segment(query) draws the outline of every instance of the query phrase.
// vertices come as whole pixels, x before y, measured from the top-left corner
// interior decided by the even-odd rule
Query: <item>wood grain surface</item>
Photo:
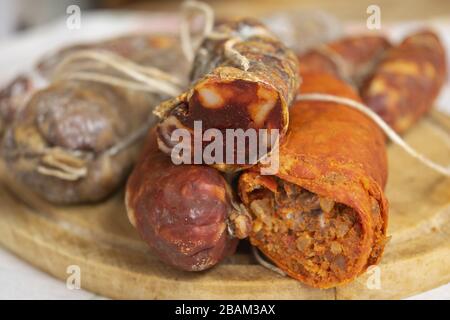
[[[391,299],[407,297],[450,282],[450,180],[426,168],[395,146],[389,145],[389,182],[387,188],[387,196],[390,202],[390,222],[388,233],[392,236],[380,265],[381,289],[369,289],[367,282],[373,273],[363,275],[349,285],[327,290],[308,288],[296,281],[273,273],[258,265],[249,252],[248,244],[243,243],[238,254],[212,270],[199,273],[190,273],[178,271],[163,264],[150,254],[128,222],[123,203],[123,190],[103,203],[89,206],[57,207],[41,201],[7,176],[7,171],[1,168],[3,184],[0,188],[0,244],[37,267],[65,281],[68,277],[67,266],[78,265],[81,269],[81,288],[112,298],[129,299],[314,299],[358,299],[381,298]],[[406,141],[437,162],[448,164],[450,160],[450,117],[434,112],[405,135]]]

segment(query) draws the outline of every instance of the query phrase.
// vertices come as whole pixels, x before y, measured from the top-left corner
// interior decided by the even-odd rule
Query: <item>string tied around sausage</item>
[[[436,163],[412,147],[407,143],[378,115],[367,106],[360,102],[344,97],[321,93],[308,93],[304,94],[298,94],[296,98],[299,101],[307,101],[332,102],[342,104],[357,110],[364,114],[372,120],[386,135],[391,141],[397,145],[412,157],[416,159],[429,168],[445,176],[450,177],[450,166],[444,166]]]
[[[386,135],[390,140],[396,144],[412,157],[416,159],[433,170],[445,176],[450,177],[450,166],[446,167],[436,163],[424,155],[417,151],[403,140],[384,120],[364,104],[349,98],[329,94],[319,93],[306,93],[304,94],[298,94],[296,98],[297,101],[329,102],[337,103],[345,105],[351,108],[355,109],[369,117]],[[276,273],[282,276],[287,276],[284,272],[276,266],[264,259],[259,252],[257,248],[252,247],[252,253],[257,262],[263,267]]]
[[[56,67],[52,80],[53,82],[63,80],[91,81],[132,90],[167,95],[171,97],[179,94],[182,90],[182,84],[177,78],[155,67],[139,65],[130,60],[111,52],[96,50],[78,50],[65,57]],[[88,174],[87,163],[81,155],[75,155],[62,149],[47,148],[43,153],[40,159],[40,163],[36,170],[41,174],[55,177],[62,180],[73,181],[79,180]],[[109,156],[113,156],[133,144],[138,140],[145,135],[151,125],[151,121],[146,121],[146,123],[126,136],[121,140],[101,153]],[[78,70],[71,70],[72,63],[87,60],[95,63],[95,66],[87,65],[88,71]],[[106,66],[124,75],[124,77],[115,76],[110,73],[106,72],[99,66]]]

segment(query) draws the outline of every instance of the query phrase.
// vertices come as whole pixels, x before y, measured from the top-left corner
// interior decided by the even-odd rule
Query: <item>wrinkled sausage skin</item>
[[[7,126],[13,120],[15,116],[19,111],[18,105],[22,104],[21,102],[26,94],[31,88],[31,81],[25,76],[21,75],[12,80],[7,86],[0,90],[0,141],[3,134]]]
[[[97,201],[103,199],[114,191],[124,180],[138,154],[139,144],[135,144],[112,156],[103,152],[125,137],[129,131],[138,128],[140,119],[148,114],[148,107],[144,104],[136,105],[134,112],[125,117],[120,112],[129,106],[121,90],[112,90],[107,86],[99,84],[68,82],[63,82],[37,92],[15,118],[13,123],[6,129],[2,145],[2,155],[12,179],[18,179],[20,183],[50,202],[61,204],[68,204]],[[49,156],[71,154],[75,152],[81,153],[74,158],[80,163],[67,164],[74,168],[86,166],[88,174],[80,179],[72,180],[61,179],[53,175],[43,174],[38,170],[43,166],[53,168],[44,161]]]
[[[231,191],[222,175],[215,169],[207,166],[181,165],[175,165],[171,163],[171,159],[158,150],[154,131],[148,136],[146,148],[128,180],[126,191],[126,206],[130,222],[134,225],[141,237],[149,246],[152,252],[168,264],[180,269],[190,271],[201,271],[212,267],[234,252],[238,243],[238,239],[231,236],[228,227],[228,219],[234,210],[231,201]]]
[[[0,155],[7,169],[8,180],[14,181],[46,200],[58,204],[73,204],[95,202],[103,200],[123,184],[138,155],[142,136],[128,144],[130,136],[146,128],[154,117],[150,116],[152,107],[169,98],[166,94],[138,91],[93,81],[70,79],[55,77],[60,63],[70,55],[82,50],[96,50],[112,52],[145,66],[156,67],[180,79],[180,83],[188,80],[188,63],[183,60],[177,37],[164,35],[135,34],[89,44],[84,44],[67,47],[41,60],[33,72],[19,77],[0,92],[0,134],[1,140]],[[119,77],[124,76],[112,68],[90,59],[72,60],[67,66],[66,72],[100,72],[108,76]]]

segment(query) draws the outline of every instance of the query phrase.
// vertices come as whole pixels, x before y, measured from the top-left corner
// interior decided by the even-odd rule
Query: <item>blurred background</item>
[[[178,22],[173,15],[155,15],[150,19],[133,14],[128,18],[127,11],[150,13],[178,13],[182,0],[0,0],[0,88],[20,73],[33,68],[36,60],[52,51],[77,41],[93,41],[116,35],[123,32],[141,30],[165,30],[178,31]],[[382,30],[373,30],[387,33],[391,39],[399,40],[406,34],[411,33],[411,28],[417,21],[435,28],[443,39],[450,53],[450,0],[203,0],[211,5],[218,16],[246,16],[263,17],[272,22],[271,26],[282,35],[286,45],[313,45],[306,39],[323,41],[340,35],[342,24],[354,31],[361,32],[369,32],[366,27],[367,9],[370,5],[378,5],[381,10]],[[92,299],[99,298],[91,293],[80,291],[67,291],[65,284],[56,280],[25,263],[0,248],[0,298],[59,299],[79,298]],[[77,5],[81,8],[83,19],[83,28],[74,31],[66,29],[67,8],[71,5]],[[449,298],[450,284],[430,292],[415,297],[415,299]],[[440,109],[450,112],[450,85],[446,85],[437,104]],[[291,34],[292,29],[286,23],[286,15],[276,15],[280,12],[292,13],[293,24],[304,23],[298,35]],[[330,15],[319,15],[319,28],[314,28],[314,16],[309,12],[321,10]],[[312,36],[326,29],[329,33],[321,33],[318,40]],[[98,11],[88,17],[87,11]],[[287,39],[293,38],[294,42],[288,43]],[[298,15],[301,10],[304,14]]]
[[[207,0],[220,15],[239,15],[264,16],[275,11],[298,9],[320,9],[331,13],[338,18],[344,21],[358,21],[367,18],[366,10],[369,5],[374,4],[380,6],[383,21],[388,22],[410,20],[422,20],[450,15],[450,0],[211,0]],[[0,39],[13,35],[18,32],[43,24],[66,14],[66,10],[69,5],[77,4],[82,10],[94,9],[99,10],[109,9],[114,10],[131,10],[168,12],[177,10],[182,0],[58,0],[0,0]]]

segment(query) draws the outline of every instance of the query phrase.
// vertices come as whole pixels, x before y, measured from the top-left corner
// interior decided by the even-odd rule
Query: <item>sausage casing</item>
[[[220,172],[211,167],[199,165],[173,165],[169,157],[157,149],[155,130],[149,133],[146,146],[128,181],[126,191],[126,206],[130,222],[135,226],[141,237],[158,257],[165,262],[180,269],[190,271],[201,271],[212,267],[233,253],[239,240],[230,233],[230,219],[234,218],[236,209],[233,205],[233,197],[230,187]]]
[[[406,131],[410,127],[433,106],[433,102],[437,96],[447,76],[445,50],[437,35],[430,31],[421,31],[406,38],[401,44],[390,49],[375,70],[374,74],[367,82],[362,90],[362,97],[364,102],[377,113],[392,127],[399,133]]]
[[[297,59],[294,53],[284,45],[259,22],[247,19],[219,23],[211,35],[204,40],[196,55],[191,75],[192,85],[190,89],[178,97],[162,104],[156,112],[163,119],[159,126],[159,142],[161,150],[169,154],[174,146],[171,136],[173,130],[183,128],[193,132],[194,121],[202,121],[202,131],[212,128],[224,131],[228,129],[277,129],[282,137],[286,131],[288,124],[288,108],[294,99],[299,85],[298,66]],[[216,167],[225,171],[235,171],[239,165],[221,163]]]
[[[350,281],[380,259],[386,240],[387,216],[387,204],[383,191],[387,176],[387,164],[383,133],[371,120],[357,111],[336,103],[299,101],[291,107],[290,128],[284,141],[280,147],[280,172],[273,176],[261,175],[257,168],[252,168],[240,176],[239,189],[241,199],[253,217],[253,226],[250,235],[251,243],[256,246],[281,269],[294,278],[314,287],[325,288],[333,287]],[[327,74],[307,74],[303,79],[302,92],[307,93],[318,91],[358,100],[358,96],[347,84]]]

